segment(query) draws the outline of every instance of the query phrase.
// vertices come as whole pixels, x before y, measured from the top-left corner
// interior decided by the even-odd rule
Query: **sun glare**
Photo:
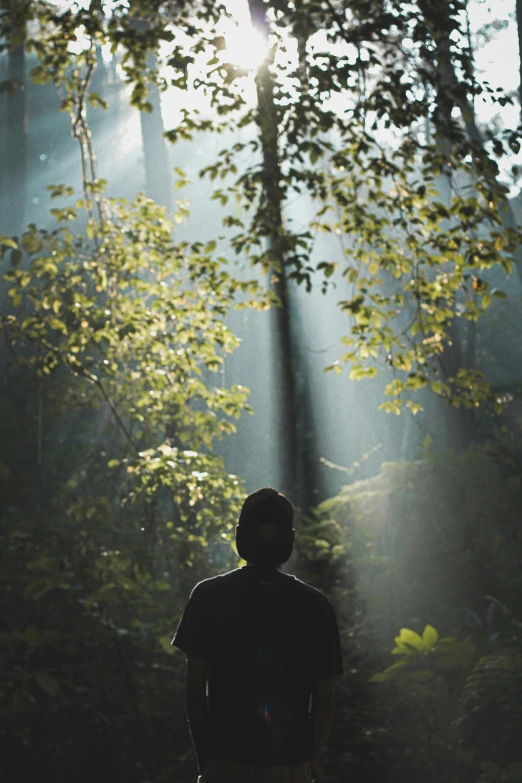
[[[230,29],[225,36],[226,48],[223,54],[226,61],[245,69],[252,70],[256,69],[261,64],[265,57],[267,46],[264,37],[250,25],[242,24]]]

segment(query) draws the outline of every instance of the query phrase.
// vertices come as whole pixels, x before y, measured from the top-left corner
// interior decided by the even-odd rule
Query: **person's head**
[[[235,529],[236,535],[236,544],[239,555],[245,560],[256,565],[275,567],[280,565],[288,560],[292,554],[295,532],[292,526],[294,512],[292,504],[283,494],[272,488],[266,487],[250,494],[245,500],[241,510],[238,524]]]

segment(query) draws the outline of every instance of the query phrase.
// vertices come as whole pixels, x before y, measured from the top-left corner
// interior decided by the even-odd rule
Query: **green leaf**
[[[169,655],[174,655],[175,649],[171,643],[171,637],[164,635],[159,638],[159,643],[163,651]]]
[[[47,189],[49,192],[52,199],[64,196],[72,196],[74,193],[74,188],[63,184],[57,185],[48,185]]]
[[[98,106],[105,110],[108,108],[108,104],[106,100],[103,99],[99,93],[95,92],[91,92],[88,96],[88,102],[94,107]]]
[[[408,655],[417,652],[423,652],[427,649],[422,637],[411,629],[403,628],[399,631],[399,636],[394,639],[397,648],[404,649]]]
[[[428,381],[427,377],[423,373],[411,372],[408,376],[406,383],[406,388],[413,390],[419,390],[426,386]]]
[[[34,678],[37,683],[43,691],[47,693],[49,696],[54,697],[59,693],[60,687],[59,682],[53,677],[45,672],[41,671],[34,674]]]
[[[385,670],[374,675],[370,678],[370,682],[384,682],[389,681],[393,679],[398,675],[402,673],[402,671],[407,664],[407,660],[403,660],[395,663],[385,669]]]
[[[354,365],[350,371],[349,376],[349,380],[361,380],[367,378],[371,378],[375,377],[378,373],[378,369],[372,365],[368,367],[363,367],[360,365]]]
[[[224,50],[227,48],[226,44],[226,40],[224,36],[220,35],[214,38],[209,42],[218,50]]]
[[[16,242],[12,239],[4,235],[0,234],[0,246],[3,246],[12,248],[17,251],[18,247],[18,246]]]
[[[417,682],[425,682],[433,679],[434,675],[433,671],[429,670],[419,670],[411,674],[411,679]]]
[[[505,779],[514,783],[520,783],[522,780],[522,762],[516,762],[511,764],[505,774]]]
[[[396,415],[400,415],[401,411],[401,407],[403,403],[402,400],[398,399],[383,402],[378,406],[378,410],[382,410],[388,413],[392,413]]]
[[[386,396],[395,396],[401,394],[405,387],[402,380],[396,378],[392,381],[386,385],[384,392]]]
[[[502,777],[502,770],[499,765],[491,761],[481,762],[481,769],[483,774],[495,780],[501,781]]]
[[[324,540],[325,539],[317,539],[314,541],[314,545],[316,548],[323,549],[328,549],[331,547],[330,546],[329,542]]]
[[[428,649],[434,647],[437,643],[439,637],[438,633],[434,627],[430,625],[426,625],[423,634],[422,638],[425,645]]]
[[[450,389],[447,384],[446,384],[441,381],[435,381],[431,383],[432,391],[441,396],[445,396],[450,397]]]
[[[394,355],[392,362],[393,366],[401,370],[408,372],[411,370],[412,365],[411,361],[408,356],[406,356],[401,352],[399,352]]]
[[[451,670],[457,668],[466,667],[470,665],[472,661],[474,653],[474,648],[473,644],[464,640],[459,640],[449,637],[442,638],[436,647],[436,667],[442,670]]]

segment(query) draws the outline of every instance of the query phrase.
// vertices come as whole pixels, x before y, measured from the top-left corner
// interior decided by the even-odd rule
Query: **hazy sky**
[[[471,0],[469,7],[470,28],[475,42],[475,59],[477,76],[488,80],[493,87],[502,87],[509,92],[518,90],[519,74],[518,45],[516,26],[514,20],[515,0]],[[235,29],[233,24],[228,22],[224,25],[231,50],[230,59],[243,67],[254,67],[261,54],[260,43],[250,25],[247,0],[225,0],[226,4],[238,23]],[[520,110],[518,104],[500,110],[504,124],[516,127]],[[175,102],[166,100],[166,95],[163,100],[166,126],[173,126],[176,121]],[[493,109],[486,102],[480,101],[475,108],[481,120],[486,121],[499,109]],[[479,33],[487,24],[496,24],[488,33],[494,37],[489,43],[484,43],[484,36]]]
[[[476,101],[475,108],[479,122],[490,122],[495,115],[500,115],[502,126],[515,129],[519,123],[520,109],[517,96],[519,81],[519,62],[517,32],[515,21],[515,0],[470,0],[468,7],[469,21],[474,44],[476,73],[479,79],[489,81],[493,88],[501,87],[508,92],[515,92],[514,106],[500,107],[492,104],[490,100],[481,98]],[[223,27],[229,46],[228,59],[240,66],[254,69],[262,55],[262,44],[250,24],[247,0],[224,0],[238,25],[224,19]],[[206,102],[200,92],[190,91],[183,93],[170,87],[162,96],[162,111],[165,127],[169,129],[177,125],[182,118],[180,107],[189,109],[198,108],[207,115]],[[139,142],[139,117],[133,117],[124,145],[133,146]],[[517,156],[511,155],[501,162],[502,172],[508,172],[513,164],[522,165],[522,152]],[[253,78],[244,81],[245,98],[255,106],[255,90]],[[201,65],[208,61],[208,55],[201,55]],[[346,98],[339,98],[344,111]],[[164,43],[164,48],[167,52],[170,44]],[[518,188],[512,188],[513,196]],[[486,37],[493,39],[486,43]]]

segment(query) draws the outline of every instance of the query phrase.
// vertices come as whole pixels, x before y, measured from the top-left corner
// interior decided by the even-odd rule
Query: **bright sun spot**
[[[248,70],[255,69],[260,65],[266,55],[266,42],[263,36],[249,24],[242,24],[230,28],[225,35],[226,48],[223,52],[223,59],[228,62]]]

